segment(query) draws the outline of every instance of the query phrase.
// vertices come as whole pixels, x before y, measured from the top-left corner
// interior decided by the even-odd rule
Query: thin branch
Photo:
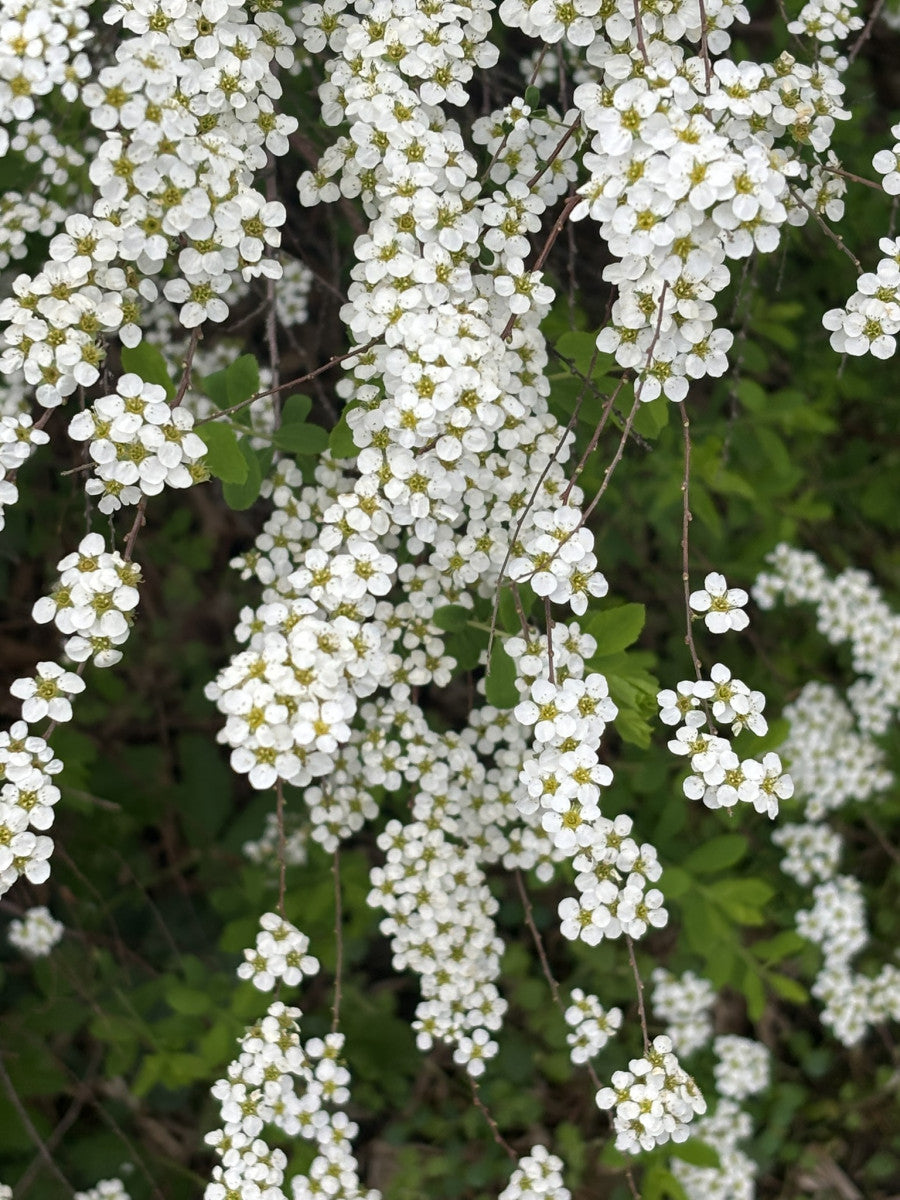
[[[848,66],[853,64],[870,35],[884,5],[885,0],[876,0],[870,13],[866,24],[850,51],[848,55]]]
[[[642,1032],[645,1055],[650,1052],[650,1043],[644,999],[644,983],[639,972],[635,956],[633,940],[630,936],[626,934],[626,942],[628,949],[629,957],[636,985],[639,1016]]]
[[[228,408],[219,411],[199,420],[194,424],[198,426],[208,422],[229,416],[255,402],[260,399],[306,382],[326,372],[336,365],[365,353],[380,341],[381,337],[373,337],[366,345],[359,347],[339,356],[334,357],[321,366],[301,376],[275,387],[264,390],[245,400]]]
[[[74,1124],[92,1093],[92,1084],[103,1058],[104,1050],[99,1042],[94,1049],[86,1073],[86,1078],[80,1080],[75,1084],[72,1102],[46,1141],[46,1148],[51,1153],[58,1147],[69,1128]],[[19,1180],[16,1189],[16,1200],[23,1200],[39,1173],[42,1157],[39,1153]]]
[[[649,58],[646,47],[640,9],[640,0],[633,0],[634,17],[635,21],[636,29],[637,44],[645,64],[649,65]]]
[[[340,869],[340,853],[337,847],[333,856],[332,869],[334,884],[335,929],[336,952],[334,996],[333,1003],[331,1032],[336,1033],[338,1029],[342,994],[343,952],[343,914]]]
[[[278,892],[278,911],[281,917],[285,920],[286,864],[286,845],[284,815],[284,797],[282,780],[279,776],[276,783],[276,812],[278,843],[278,867],[279,871]]]
[[[531,179],[526,183],[529,190],[533,188],[543,175],[558,157],[568,141],[578,129],[581,123],[581,115],[579,114],[571,125],[567,127],[563,135],[548,157]]]
[[[854,264],[858,273],[862,273],[863,268],[860,261],[846,245],[841,237],[833,230],[816,210],[811,207],[795,189],[791,189],[792,196],[800,206],[813,216],[827,236]]]
[[[822,168],[830,173],[866,186],[877,191],[884,193],[885,189],[881,183],[861,176],[845,170],[845,169],[826,164]]]
[[[518,1157],[513,1149],[503,1136],[496,1121],[481,1098],[479,1087],[475,1077],[468,1075],[474,1103],[485,1118],[492,1132],[495,1141],[506,1153],[513,1162],[517,1161]]]
[[[48,1170],[59,1181],[69,1194],[74,1196],[75,1190],[73,1186],[58,1167],[49,1148],[39,1134],[18,1094],[6,1068],[2,1053],[0,1053],[0,1081],[27,1134],[31,1139]]]
[[[681,400],[678,405],[681,416],[684,446],[684,471],[681,485],[682,499],[682,534],[681,538],[682,560],[682,580],[684,599],[686,624],[685,643],[689,649],[697,680],[702,679],[702,667],[697,653],[692,631],[692,612],[690,603],[689,554],[689,529],[692,518],[690,507],[690,485],[691,449],[690,424],[685,403]]]
[[[580,195],[574,194],[568,197],[550,232],[546,241],[534,265],[531,269],[532,273],[540,270],[547,258],[552,247],[573,210],[582,199]],[[517,314],[512,313],[501,335],[501,340],[508,341],[511,335],[517,319]]]

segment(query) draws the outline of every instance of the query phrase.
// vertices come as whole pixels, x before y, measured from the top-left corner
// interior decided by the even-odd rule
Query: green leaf
[[[312,424],[290,424],[281,426],[274,434],[272,440],[275,446],[290,453],[301,456],[319,455],[329,447],[329,436],[326,430],[320,426]]]
[[[587,623],[585,631],[597,641],[597,655],[607,655],[623,650],[635,642],[643,629],[646,613],[644,604],[630,603],[595,613]]]
[[[163,355],[159,348],[146,341],[143,341],[134,347],[123,347],[121,351],[121,362],[125,371],[135,373],[146,382],[160,385],[165,388],[167,399],[171,400],[177,390],[172,381]]]
[[[525,88],[524,101],[527,106],[532,109],[536,108],[540,103],[540,89],[532,85]]]
[[[514,596],[511,588],[507,587],[501,590],[497,612],[500,627],[506,632],[515,633],[520,630],[520,622]]]
[[[747,1001],[749,1018],[753,1021],[760,1020],[765,1010],[766,998],[764,985],[762,980],[752,966],[748,966],[744,976],[741,989]]]
[[[719,1154],[711,1145],[699,1139],[692,1137],[681,1143],[672,1143],[670,1150],[672,1156],[697,1167],[718,1168],[720,1164]]]
[[[448,632],[459,632],[466,628],[473,615],[471,610],[461,605],[445,605],[435,610],[432,620],[437,627]]]
[[[226,367],[202,378],[200,385],[204,393],[219,407],[224,409],[248,400],[259,391],[259,374],[258,363],[253,355],[247,354],[241,356]]]
[[[174,1011],[187,1015],[202,1015],[210,1011],[212,1006],[209,995],[205,991],[192,989],[176,981],[171,981],[165,989],[165,999]]]
[[[240,447],[236,434],[228,424],[221,422],[209,421],[197,432],[207,446],[205,463],[210,473],[225,483],[242,484],[246,481],[248,474],[248,466]]]
[[[616,730],[624,742],[646,749],[651,743],[653,732],[653,728],[648,720],[636,709],[632,707],[620,707],[619,712],[614,722]]]
[[[488,703],[499,709],[511,708],[518,702],[519,696],[515,683],[516,675],[515,665],[503,646],[502,638],[495,636],[492,648],[485,685],[485,693]]]
[[[709,885],[708,892],[733,921],[745,925],[759,925],[763,923],[762,909],[774,893],[774,889],[761,879],[723,879]]]
[[[809,999],[809,993],[798,981],[789,976],[773,972],[767,976],[768,982],[774,992],[784,999],[797,1004],[806,1004]]]
[[[283,404],[281,412],[281,426],[304,423],[311,409],[312,401],[310,397],[302,394],[296,394],[288,397]]]
[[[665,866],[660,887],[666,897],[675,899],[687,893],[693,885],[694,881],[687,871],[675,866]]]
[[[258,497],[263,476],[259,457],[252,447],[248,437],[240,438],[238,445],[247,467],[246,479],[239,483],[223,483],[223,494],[227,504],[233,510],[242,511],[252,506]]]
[[[445,648],[448,655],[454,658],[457,664],[457,671],[465,671],[472,670],[479,665],[481,651],[486,644],[487,634],[468,626],[461,631],[449,634],[445,641]]]
[[[329,435],[329,448],[332,455],[338,459],[354,459],[358,455],[359,449],[354,442],[352,432],[347,421],[347,413],[354,407],[359,405],[348,405],[342,412],[338,421]]]
[[[739,834],[725,834],[712,839],[691,853],[684,861],[683,866],[691,874],[706,874],[725,869],[737,863],[745,854],[749,844],[747,838]]]
[[[226,382],[228,401],[229,406],[241,403],[253,396],[260,390],[259,379],[259,368],[256,358],[251,354],[245,354],[237,358],[226,370]]]
[[[651,401],[641,403],[635,415],[633,427],[636,432],[645,438],[652,440],[656,439],[668,423],[670,403],[663,394]]]
[[[751,948],[754,954],[765,964],[780,962],[803,951],[808,944],[800,934],[793,930],[785,930],[770,939],[761,940],[754,943]]]

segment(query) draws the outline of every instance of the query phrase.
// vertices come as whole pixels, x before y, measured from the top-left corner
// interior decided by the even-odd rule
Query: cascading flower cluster
[[[873,1024],[900,1016],[900,969],[890,961],[874,975],[855,970],[850,962],[870,940],[861,882],[851,875],[838,873],[844,838],[826,822],[830,814],[853,804],[874,805],[895,781],[877,738],[895,723],[900,712],[900,692],[897,675],[900,617],[891,610],[867,573],[851,568],[832,578],[816,555],[781,544],[769,556],[770,568],[759,575],[753,593],[763,609],[778,603],[815,605],[817,627],[833,646],[848,645],[855,678],[842,696],[835,686],[811,680],[784,712],[791,726],[783,748],[795,782],[803,822],[785,824],[772,839],[786,851],[781,868],[805,887],[813,883],[811,908],[797,912],[797,930],[822,949],[823,961],[812,992],[824,1004],[822,1019],[842,1042],[850,1046],[862,1039]]]
[[[343,1037],[339,1032],[301,1042],[300,1034],[301,1010],[278,1000],[270,1004],[264,1017],[246,1030],[239,1042],[239,1053],[227,1068],[226,1076],[213,1086],[212,1095],[219,1103],[222,1126],[205,1138],[220,1160],[204,1193],[204,1200],[229,1200],[233,1196],[264,1196],[268,1200],[288,1200],[284,1186],[288,1159],[283,1150],[270,1146],[264,1136],[268,1126],[312,1143],[316,1151],[306,1173],[291,1178],[291,1200],[307,1200],[326,1194],[349,1200],[379,1200],[380,1193],[361,1187],[351,1143],[358,1130],[343,1110],[348,1103],[350,1075],[342,1060]],[[277,976],[289,987],[318,972],[318,961],[306,953],[308,938],[282,916],[272,913],[263,915],[256,949],[245,953],[257,987],[270,991]],[[241,966],[239,977],[248,977]]]

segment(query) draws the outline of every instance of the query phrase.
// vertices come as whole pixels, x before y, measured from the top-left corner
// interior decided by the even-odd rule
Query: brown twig
[[[684,471],[681,485],[682,499],[682,534],[681,539],[682,561],[682,582],[684,598],[686,624],[685,643],[689,649],[697,680],[702,679],[702,667],[697,653],[692,631],[692,612],[690,603],[689,552],[689,528],[692,518],[690,507],[690,483],[691,451],[690,424],[685,403],[681,400],[678,405],[681,416],[684,446]]]
[[[827,223],[818,212],[814,209],[799,195],[795,189],[790,190],[797,203],[813,216],[828,237],[853,263],[859,273],[863,270],[861,262],[846,245],[843,240]]]
[[[531,190],[558,157],[568,141],[578,129],[581,123],[581,115],[579,114],[571,125],[567,127],[563,135],[548,157],[531,179],[529,179],[526,186]]]
[[[570,214],[582,198],[579,194],[575,194],[568,197],[550,232],[546,241],[534,265],[531,269],[532,273],[539,271],[542,267]],[[501,335],[501,340],[508,341],[511,335],[517,319],[517,314],[511,314]]]
[[[517,1161],[518,1157],[513,1149],[503,1136],[495,1119],[488,1109],[481,1097],[479,1087],[475,1077],[468,1075],[474,1103],[485,1118],[492,1132],[495,1141],[506,1153],[512,1161]]]
[[[31,1139],[48,1170],[62,1185],[69,1195],[74,1195],[75,1189],[57,1165],[49,1148],[40,1136],[16,1090],[7,1070],[2,1054],[0,1052],[0,1081],[27,1134]]]
[[[853,64],[860,52],[863,46],[870,36],[875,23],[879,16],[886,0],[876,0],[870,13],[866,24],[850,51],[848,55],[848,66]]]
[[[650,1043],[644,998],[644,983],[639,972],[635,956],[633,940],[630,936],[626,934],[626,941],[631,965],[636,985],[639,1017],[641,1026],[645,1054],[649,1053]]]
[[[201,419],[196,422],[198,426],[208,422],[229,416],[255,402],[260,399],[306,382],[326,372],[336,365],[365,353],[380,341],[381,337],[374,337],[365,345],[333,358],[321,366],[301,376],[275,387],[264,390],[245,400],[228,408],[219,411]]]

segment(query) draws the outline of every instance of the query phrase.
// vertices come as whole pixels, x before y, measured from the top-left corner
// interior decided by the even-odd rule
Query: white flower
[[[732,630],[742,630],[750,623],[742,608],[748,602],[748,594],[743,589],[728,588],[724,576],[715,572],[707,575],[704,582],[704,590],[695,591],[690,594],[689,600],[691,608],[698,613],[705,613],[705,624],[710,631],[719,634]]]

